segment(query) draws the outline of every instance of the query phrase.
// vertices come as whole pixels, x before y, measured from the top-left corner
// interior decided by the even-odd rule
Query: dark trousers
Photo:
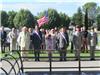
[[[35,57],[35,61],[39,61],[40,55],[40,50],[36,50],[35,48],[34,53]]]
[[[95,59],[95,46],[90,46],[90,59]]]
[[[52,51],[48,51],[48,55],[49,61],[52,61]]]
[[[71,53],[73,53],[73,41],[71,41]]]
[[[60,61],[66,61],[66,53],[67,53],[65,48],[60,48]]]
[[[2,53],[5,53],[5,41],[1,41],[1,49]]]
[[[88,39],[87,38],[83,38],[82,41],[83,42],[82,45],[82,52],[88,52]]]

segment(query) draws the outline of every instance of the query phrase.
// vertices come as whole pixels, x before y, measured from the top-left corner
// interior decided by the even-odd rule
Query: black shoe
[[[61,58],[60,61],[63,61]]]
[[[41,61],[39,59],[36,61]]]
[[[38,59],[35,59],[35,61],[38,61]]]
[[[37,61],[36,58],[35,61]]]
[[[66,61],[66,59],[63,60]]]
[[[90,60],[92,61],[96,59],[92,58]]]
[[[39,59],[35,59],[35,61],[41,61]]]
[[[76,58],[75,61],[78,61],[78,58]]]
[[[88,53],[88,51],[85,52]]]
[[[5,53],[5,51],[2,51],[2,53]]]
[[[70,53],[73,53],[73,51],[70,51]]]

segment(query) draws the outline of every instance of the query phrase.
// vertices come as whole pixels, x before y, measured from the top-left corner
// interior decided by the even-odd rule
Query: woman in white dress
[[[51,35],[50,35],[49,31],[46,31],[45,40],[46,50],[48,50],[48,56],[50,61],[51,53],[52,55],[51,50],[53,50],[53,45],[51,44],[53,44]]]
[[[54,29],[51,29],[50,33],[52,41],[52,50],[56,50],[56,44],[57,40],[56,36],[55,31]]]
[[[45,39],[46,49],[47,50],[52,50],[53,48],[53,44],[52,46],[53,42],[52,44],[52,38],[50,33],[48,32],[50,31],[46,31]]]
[[[10,51],[15,50],[16,50],[17,37],[17,33],[15,28],[12,28],[12,29],[11,33],[10,31],[8,35],[10,43]]]

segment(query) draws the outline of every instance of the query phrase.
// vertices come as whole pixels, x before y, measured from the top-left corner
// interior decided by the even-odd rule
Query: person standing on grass
[[[6,42],[7,34],[5,30],[4,32],[4,27],[2,25],[1,29],[0,34],[1,45],[1,49],[2,53],[5,53],[5,46],[4,46]]]
[[[39,60],[40,56],[40,51],[42,43],[42,35],[41,31],[40,31],[38,26],[35,26],[35,29],[32,34],[32,42],[34,49],[35,61],[41,61]]]
[[[91,31],[90,32],[91,36],[90,41],[90,60],[95,60],[95,51],[98,40],[97,42],[97,34],[94,27],[91,27]]]
[[[58,50],[58,45],[57,36],[59,32],[59,31],[56,26],[54,29],[56,40],[56,45],[55,45],[57,52]]]
[[[10,31],[8,35],[10,43],[10,51],[15,50],[16,50],[17,37],[17,32],[15,28],[12,28],[12,29],[11,33]]]
[[[77,25],[75,29],[76,30],[73,34],[73,45],[74,47],[76,60],[78,60],[79,55],[81,50],[82,40],[82,36],[80,26]]]
[[[82,52],[88,52],[88,32],[86,28],[84,27],[82,27]]]
[[[32,50],[33,49],[32,40],[32,28],[29,28],[28,31],[30,35],[30,42],[29,49]]]
[[[24,57],[22,56],[27,56],[27,51],[24,50],[29,50],[30,40],[30,35],[27,29],[27,27],[23,27],[22,29],[22,33],[21,31],[18,37],[18,43],[20,46],[22,51],[21,52],[21,56]],[[25,60],[27,60],[26,58]]]
[[[67,31],[66,33],[66,29],[67,28],[63,27],[59,30],[61,31],[59,32],[57,37],[58,41],[58,45],[60,52],[59,50],[60,54],[60,61],[66,61],[66,55],[67,51],[66,53],[67,50],[66,50],[69,44],[69,39]]]
[[[56,50],[56,46],[57,38],[55,32],[55,31],[56,30],[52,29],[51,28],[50,33],[52,40],[52,50]]]
[[[53,49],[53,40],[51,35],[49,31],[48,30],[46,31],[45,40],[46,49],[48,52],[48,56],[50,60],[51,49],[52,51]]]
[[[75,25],[74,27],[72,23],[69,27],[69,37],[71,48],[70,46],[71,51],[69,52],[73,53],[74,52],[73,45],[73,34],[75,30]]]
[[[40,30],[42,34],[42,42],[41,49],[44,50],[45,50],[45,46],[46,48],[45,43],[45,35],[46,33],[44,29],[40,29]]]

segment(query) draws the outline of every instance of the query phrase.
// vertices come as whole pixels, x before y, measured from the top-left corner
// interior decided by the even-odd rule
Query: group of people
[[[88,46],[90,49],[90,58],[91,60],[95,60],[95,55],[94,57],[95,52],[94,52],[98,41],[97,40],[97,34],[95,28],[93,27],[89,30],[88,30],[84,27],[77,26],[72,30],[71,37],[68,35],[70,35],[69,33],[70,29],[69,31],[66,27],[62,27],[59,29],[56,28],[48,30],[41,29],[37,26],[36,25],[34,29],[30,28],[28,28],[24,26],[21,30],[21,31],[17,33],[16,29],[14,28],[12,28],[12,31],[8,33],[8,36],[10,44],[10,49],[11,51],[16,49],[16,43],[19,47],[20,45],[20,50],[22,50],[21,53],[22,56],[26,56],[27,55],[27,51],[24,50],[34,50],[35,60],[36,61],[40,61],[40,53],[41,49],[44,50],[48,50],[48,53],[52,52],[52,50],[58,50],[58,51],[60,55],[60,61],[66,61],[67,48],[69,47],[70,41],[71,43],[71,47],[74,52],[75,52],[75,55],[76,59],[74,60],[78,60],[78,59],[80,52],[89,52]],[[3,45],[6,40],[7,34],[4,30],[4,28],[3,26],[1,32],[0,30],[1,42],[1,49],[2,47]],[[3,53],[3,49],[0,50],[2,50]]]

